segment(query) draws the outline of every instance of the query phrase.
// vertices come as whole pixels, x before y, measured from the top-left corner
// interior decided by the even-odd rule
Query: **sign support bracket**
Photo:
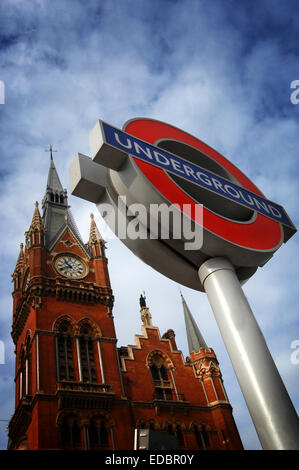
[[[203,285],[211,305],[217,323],[229,355],[243,394],[262,446],[264,450],[299,450],[299,422],[298,417],[268,348],[263,335],[255,318],[232,265],[226,258],[217,258],[210,259],[202,264],[198,272],[200,280]]]

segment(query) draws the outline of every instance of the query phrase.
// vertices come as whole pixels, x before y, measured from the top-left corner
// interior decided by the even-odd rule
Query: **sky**
[[[95,213],[96,223],[108,238],[109,271],[115,298],[114,317],[119,347],[134,343],[134,335],[142,333],[138,297],[144,290],[153,319],[162,334],[170,328],[174,329],[178,346],[187,357],[188,349],[178,285],[142,262],[117,239],[110,237],[93,204],[70,195],[68,169],[77,152],[89,155],[88,134],[99,118],[119,128],[133,117],[149,117],[175,125],[204,141],[224,155],[245,173],[269,199],[283,205],[296,227],[299,223],[297,198],[299,189],[298,134],[299,104],[293,104],[291,82],[299,79],[298,54],[298,1],[238,0],[121,0],[1,0],[0,7],[0,84],[4,85],[5,103],[0,104],[0,182],[1,252],[0,340],[5,349],[4,363],[0,365],[0,449],[6,448],[7,438],[5,428],[14,410],[14,346],[10,335],[12,318],[11,278],[25,231],[29,228],[36,199],[40,204],[45,191],[49,162],[49,144],[55,148],[54,161],[62,183],[68,190],[70,206],[83,239],[87,242],[91,212]],[[279,371],[295,407],[299,411],[299,355],[293,347],[299,344],[298,311],[298,234],[295,234],[243,287]],[[185,287],[180,287],[207,344],[216,352],[236,423],[245,449],[262,449],[206,295]]]

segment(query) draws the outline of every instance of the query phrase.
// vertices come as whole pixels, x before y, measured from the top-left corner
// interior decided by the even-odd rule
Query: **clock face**
[[[78,258],[70,255],[61,255],[56,259],[55,263],[55,267],[58,272],[64,276],[75,279],[84,277],[87,273],[87,267],[85,263]]]

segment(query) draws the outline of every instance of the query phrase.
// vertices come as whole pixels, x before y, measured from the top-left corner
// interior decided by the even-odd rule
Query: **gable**
[[[91,254],[87,246],[84,245],[82,241],[78,238],[74,232],[69,226],[65,224],[61,229],[54,239],[49,247],[49,251],[52,252],[58,250],[58,252],[65,251],[72,252],[90,260]]]

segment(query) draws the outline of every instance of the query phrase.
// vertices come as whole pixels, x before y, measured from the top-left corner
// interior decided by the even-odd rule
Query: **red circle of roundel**
[[[229,220],[210,211],[207,207],[203,207],[203,222],[204,228],[218,236],[236,245],[255,250],[272,250],[280,244],[282,236],[282,230],[279,223],[270,219],[259,213],[253,221],[248,223],[241,223],[237,221]],[[189,145],[200,150],[225,168],[230,174],[234,176],[243,187],[263,197],[263,195],[255,185],[236,167],[224,157],[205,143],[185,132],[168,124],[159,121],[143,118],[138,118],[125,124],[124,131],[149,143],[154,144],[161,139],[172,139]],[[182,207],[183,204],[194,204],[195,201],[177,186],[168,176],[164,170],[136,158],[132,157],[139,168],[157,190],[172,204],[178,204]]]

